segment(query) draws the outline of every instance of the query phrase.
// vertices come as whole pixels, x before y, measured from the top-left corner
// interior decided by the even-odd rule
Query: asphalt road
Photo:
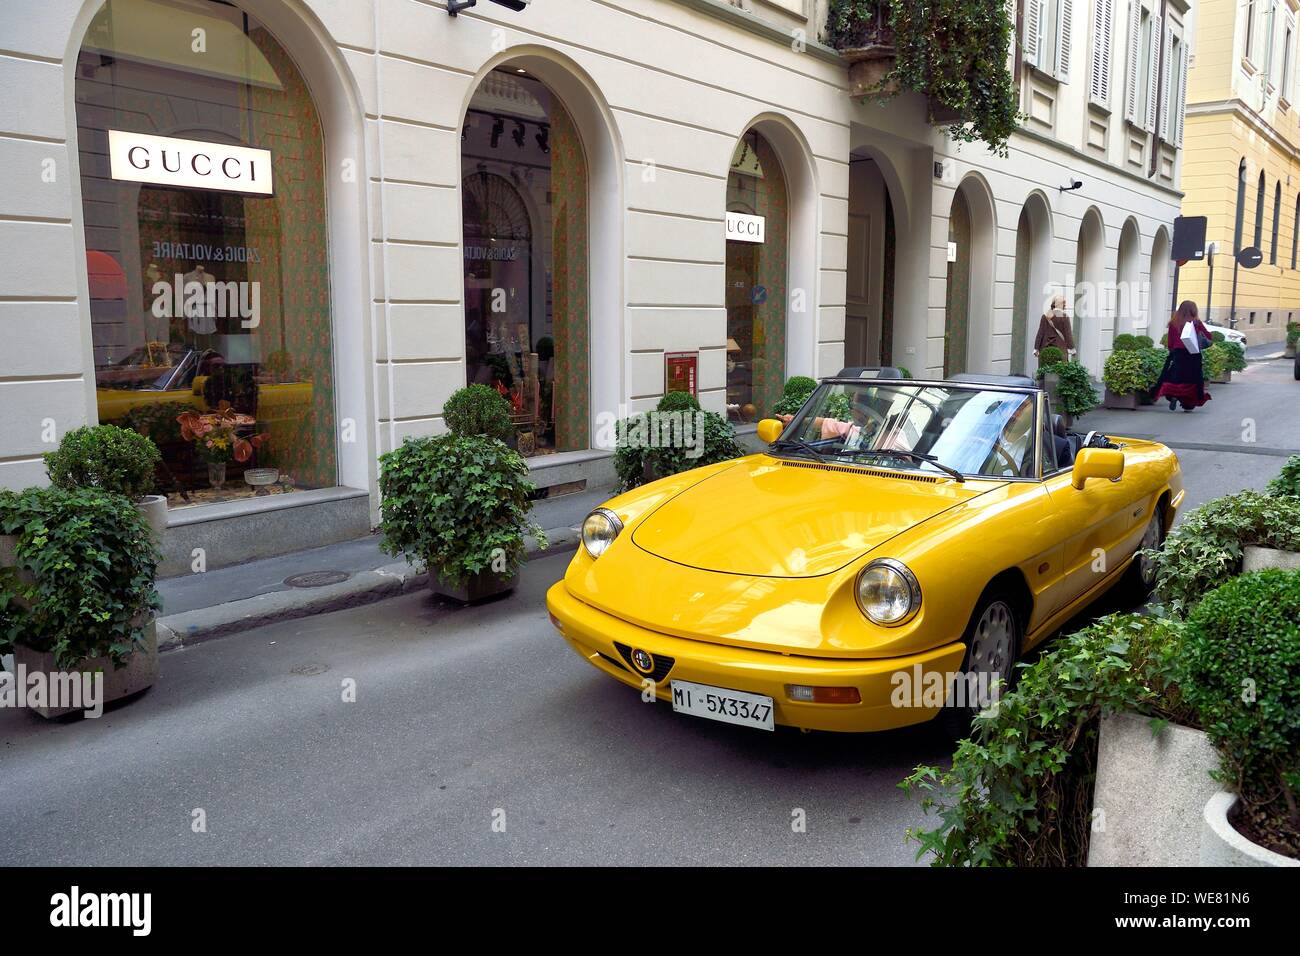
[[[912,864],[903,830],[924,821],[918,806],[895,785],[918,763],[943,761],[951,750],[930,728],[859,737],[779,731],[771,734],[675,715],[665,704],[650,704],[579,660],[550,628],[543,605],[544,589],[562,574],[567,557],[530,561],[516,595],[479,608],[450,610],[419,594],[310,619],[287,622],[163,654],[161,682],[142,697],[95,720],[44,721],[24,711],[0,709],[0,864],[778,864]],[[1253,367],[1197,412],[1094,412],[1083,424],[1116,434],[1167,435],[1183,462],[1190,505],[1243,487],[1261,487],[1280,467],[1288,450],[1300,450],[1299,384],[1290,379],[1290,363],[1273,362]],[[1240,440],[1242,419],[1257,421],[1256,442]],[[355,680],[356,702],[343,702],[343,682]],[[201,809],[207,832],[194,832],[195,812]],[[791,827],[799,810],[806,821],[805,833]]]

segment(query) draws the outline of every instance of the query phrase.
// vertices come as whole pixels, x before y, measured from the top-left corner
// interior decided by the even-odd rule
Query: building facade
[[[43,484],[42,458],[68,429],[98,420],[146,431],[162,446],[172,488],[165,572],[183,572],[200,546],[209,567],[363,533],[378,519],[378,457],[407,438],[442,431],[442,403],[462,384],[480,382],[506,395],[538,486],[557,487],[608,475],[615,420],[682,386],[748,433],[792,374],[830,375],[846,365],[900,364],[916,375],[1031,371],[1037,319],[1054,292],[1068,296],[1081,359],[1097,374],[1116,334],[1163,323],[1171,223],[1178,211],[1187,10],[1176,0],[1021,0],[1011,58],[1026,119],[1004,156],[952,141],[918,93],[882,103],[852,95],[847,61],[821,41],[828,0],[535,0],[521,11],[487,0],[450,16],[445,2],[406,0],[57,0],[6,6],[0,18],[0,67],[9,97],[0,111],[0,143],[8,185],[0,204],[0,485]],[[258,439],[248,462],[230,461],[178,429],[177,412],[203,415],[235,441]]]
[[[1297,4],[1285,0],[1250,0],[1244,3],[1203,0],[1195,11],[1196,62],[1189,73],[1184,215],[1207,217],[1207,245],[1215,248],[1205,261],[1180,270],[1180,295],[1196,300],[1215,323],[1243,331],[1251,345],[1284,340],[1288,322],[1300,319],[1300,273],[1297,269],[1297,239],[1300,235],[1300,125],[1296,90]],[[1240,268],[1235,253],[1244,248],[1259,248],[1263,260],[1254,268]]]

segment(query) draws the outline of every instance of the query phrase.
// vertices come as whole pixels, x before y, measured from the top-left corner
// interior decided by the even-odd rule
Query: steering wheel
[[[1006,468],[1010,471],[1011,475],[1018,477],[1022,477],[1022,471],[1020,465],[1016,462],[1014,458],[1001,442],[995,442],[992,449],[1002,458]]]

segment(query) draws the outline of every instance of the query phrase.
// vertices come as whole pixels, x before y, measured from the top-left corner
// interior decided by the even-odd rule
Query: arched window
[[[1255,226],[1253,247],[1260,248],[1262,244],[1263,228],[1265,208],[1265,191],[1266,185],[1264,172],[1261,171],[1258,182]]]
[[[110,0],[91,21],[78,58],[75,86],[85,237],[91,271],[90,310],[99,420],[143,431],[160,446],[173,507],[253,495],[251,468],[261,469],[257,494],[335,485],[337,476],[332,328],[322,128],[309,89],[286,51],[259,21],[226,2],[214,0]],[[190,411],[203,416],[204,438],[184,438],[176,416]],[[190,42],[202,29],[208,52],[194,57]],[[102,277],[110,261],[120,270],[121,283],[104,283]],[[226,402],[238,417],[219,422],[215,415]],[[238,461],[234,447],[253,449],[246,461]]]
[[[526,456],[589,448],[587,162],[575,123],[556,95],[542,82],[518,68],[489,72],[472,97],[462,132],[462,197],[465,283],[466,381],[495,387],[511,403],[519,451]]]
[[[727,182],[726,207],[727,212],[725,294],[727,317],[727,412],[731,421],[749,422],[768,415],[783,391],[785,370],[787,276],[789,268],[788,243],[788,190],[785,174],[773,147],[763,135],[752,129],[742,136],[734,151]]]
[[[1234,255],[1241,250],[1244,227],[1244,220],[1246,196],[1246,161],[1243,157],[1239,164],[1233,247]]]
[[[1280,219],[1280,213],[1282,198],[1282,189],[1280,179],[1275,186],[1274,204],[1272,225],[1271,242],[1270,263],[1276,266]]]

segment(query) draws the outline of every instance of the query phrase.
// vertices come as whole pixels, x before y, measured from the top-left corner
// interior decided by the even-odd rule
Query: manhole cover
[[[301,676],[313,676],[322,674],[329,670],[329,666],[325,664],[312,662],[297,666],[291,669],[291,673]]]
[[[293,575],[284,579],[283,584],[290,587],[299,588],[315,588],[340,583],[347,580],[351,574],[339,571],[317,571]]]

